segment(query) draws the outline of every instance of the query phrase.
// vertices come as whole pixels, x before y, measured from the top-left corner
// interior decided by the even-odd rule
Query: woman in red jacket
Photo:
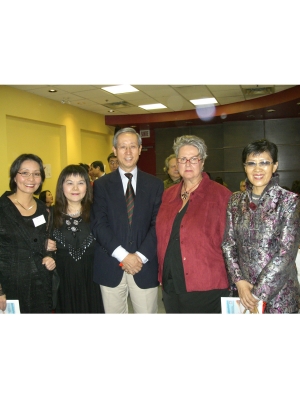
[[[226,209],[231,193],[227,188],[210,179],[203,169],[204,163],[207,156],[207,148],[203,140],[197,136],[187,135],[176,138],[173,149],[177,159],[178,170],[183,179],[181,183],[165,190],[156,222],[156,229],[158,244],[159,280],[163,288],[163,301],[167,313],[221,313],[221,302],[220,298],[229,296],[229,284],[221,247],[226,219]]]

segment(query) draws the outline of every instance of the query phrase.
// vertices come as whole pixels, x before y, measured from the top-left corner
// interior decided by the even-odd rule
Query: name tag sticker
[[[41,225],[45,223],[46,223],[46,221],[44,217],[44,215],[41,215],[37,217],[32,219],[35,226],[36,227]]]

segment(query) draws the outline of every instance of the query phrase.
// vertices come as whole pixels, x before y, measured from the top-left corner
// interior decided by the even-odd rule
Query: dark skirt
[[[163,300],[166,313],[203,313],[208,314],[221,313],[221,297],[228,297],[230,293],[228,289],[217,289],[213,290],[194,292],[188,292],[177,294],[175,292],[171,292],[167,293],[163,290]]]

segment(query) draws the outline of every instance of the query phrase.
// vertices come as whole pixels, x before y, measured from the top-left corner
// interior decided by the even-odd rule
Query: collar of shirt
[[[128,179],[125,175],[126,172],[124,171],[119,167],[119,171],[121,176],[123,187],[124,193],[125,195],[128,183]],[[136,193],[136,189],[137,173],[137,167],[135,167],[130,173],[133,175],[132,180],[132,184],[134,192]]]

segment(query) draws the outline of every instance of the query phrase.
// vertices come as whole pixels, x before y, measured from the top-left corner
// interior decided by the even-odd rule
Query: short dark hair
[[[104,172],[104,165],[102,161],[95,161],[91,163],[91,165],[94,169],[95,168],[99,167],[100,171],[103,172]]]
[[[58,178],[56,189],[55,201],[54,214],[54,227],[59,227],[63,225],[63,220],[62,213],[66,213],[68,205],[68,203],[63,191],[63,184],[67,177],[72,175],[81,177],[85,180],[87,188],[86,193],[84,197],[81,201],[82,211],[82,218],[86,221],[90,221],[90,210],[92,202],[92,195],[93,197],[92,188],[90,181],[89,176],[85,168],[79,165],[72,164],[65,167],[61,172]]]
[[[24,161],[31,160],[36,162],[40,165],[39,166],[41,177],[41,183],[39,187],[34,193],[34,194],[38,194],[40,193],[42,189],[42,185],[45,179],[45,173],[43,163],[40,157],[34,154],[22,154],[16,158],[11,165],[10,170],[10,179],[9,186],[11,190],[11,191],[15,193],[17,189],[17,185],[14,179],[15,179],[16,176],[21,166],[21,165]]]
[[[109,154],[107,158],[108,164],[110,160],[112,158],[117,158],[117,157],[113,152]]]
[[[264,152],[268,152],[270,155],[272,159],[273,163],[277,163],[278,159],[278,149],[275,143],[269,141],[265,139],[260,139],[262,140],[257,140],[249,144],[243,149],[242,156],[242,161],[243,165],[245,163],[247,158],[250,154],[257,155],[258,155]]]

